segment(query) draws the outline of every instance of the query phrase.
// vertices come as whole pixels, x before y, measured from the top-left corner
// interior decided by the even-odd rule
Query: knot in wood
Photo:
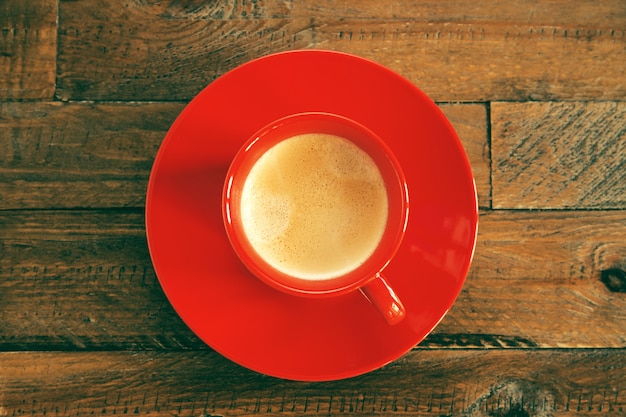
[[[613,292],[626,293],[626,272],[622,270],[617,268],[605,270],[601,271],[601,280],[610,291]]]

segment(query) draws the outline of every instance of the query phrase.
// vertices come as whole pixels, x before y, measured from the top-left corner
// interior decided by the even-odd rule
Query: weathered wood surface
[[[139,207],[144,205],[149,173],[158,148],[167,130],[184,105],[176,103],[155,103],[113,104],[44,102],[40,103],[0,103],[0,201],[3,209],[118,207]]]
[[[202,344],[188,331],[168,304],[152,268],[145,239],[143,214],[139,212],[83,211],[38,212],[19,211],[0,214],[0,234],[3,238],[0,254],[0,321],[3,326],[0,335],[0,350],[55,348],[60,350],[147,349],[175,349],[202,348]],[[626,213],[621,211],[559,212],[551,213],[488,211],[481,216],[478,244],[472,269],[457,302],[424,345],[434,347],[563,347],[626,348],[626,282],[616,289],[602,282],[602,271],[626,268]],[[33,300],[37,300],[37,308],[32,308]]]
[[[494,208],[626,208],[626,169],[624,155],[626,151],[626,108],[621,102],[513,103],[493,102],[488,120],[484,104],[442,104],[441,108],[457,130],[468,154],[476,179],[480,206],[489,208],[494,197]],[[109,104],[48,102],[44,103],[0,103],[0,197],[4,208],[32,208],[143,207],[150,169],[163,136],[184,105],[176,103],[157,103]],[[488,137],[488,126],[492,129],[491,148]]]
[[[622,417],[626,411],[626,351],[621,350],[499,350],[415,350],[397,362],[370,374],[338,382],[314,383],[288,382],[262,376],[240,368],[213,352],[170,352],[0,353],[3,414],[39,416],[59,415],[76,416],[92,415],[215,416],[219,415],[240,416],[348,415],[371,416],[385,415],[454,416],[560,416],[571,417],[594,416]]]
[[[84,103],[37,102],[33,103],[0,103],[0,201],[3,209],[143,207],[150,170],[159,146],[169,127],[185,105],[178,103]],[[487,118],[485,104],[442,104],[441,108],[454,125],[467,151],[476,179],[480,203],[484,207],[490,207],[489,147],[487,139]]]
[[[626,103],[607,102],[595,103],[497,103],[491,103],[493,190],[493,208],[599,208],[606,209],[626,207]]]
[[[57,47],[57,0],[1,0],[0,5],[0,100],[22,100],[51,99],[54,95]]]
[[[224,11],[196,2],[125,2],[121,7],[117,0],[60,1],[58,77],[57,96],[63,100],[186,100],[198,93],[208,82],[245,61],[272,52],[296,48],[323,48],[352,52],[378,61],[404,75],[437,101],[536,100],[587,100],[591,99],[622,100],[626,97],[626,34],[626,5],[614,0],[599,7],[584,0],[566,4],[553,3],[546,6],[529,1],[524,4],[501,2],[467,6],[467,2],[397,2],[389,8],[386,3],[368,1],[357,7],[344,5],[339,7],[330,1],[312,3],[301,0],[290,2],[222,2]]]
[[[211,81],[228,70],[250,59],[273,52],[313,46],[313,36],[310,19],[290,19],[289,1],[254,2],[212,2],[215,6],[192,2],[130,2],[122,4],[115,0],[90,0],[86,1],[61,1],[59,13],[59,70],[57,96],[63,100],[189,100]]]
[[[626,416],[626,107],[626,4],[623,0],[519,1],[467,2],[463,0],[338,2],[334,0],[201,1],[197,0],[0,0],[0,416],[69,416],[125,414],[176,415],[402,415],[478,417]],[[143,210],[149,171],[165,132],[188,101],[215,78],[251,58],[295,48],[323,48],[356,53],[396,70],[436,100],[461,137],[476,179],[481,214],[475,260],[456,303],[435,330],[406,356],[381,369],[360,377],[330,383],[293,383],[259,375],[222,358],[193,334],[170,307],[152,267],[146,242]]]

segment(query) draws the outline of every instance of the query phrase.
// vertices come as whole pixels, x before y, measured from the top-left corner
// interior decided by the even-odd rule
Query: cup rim
[[[324,112],[301,112],[285,116],[269,123],[253,134],[243,145],[232,160],[225,179],[222,197],[222,214],[226,233],[233,249],[241,261],[252,274],[265,283],[276,289],[291,294],[305,296],[326,296],[343,294],[360,288],[376,277],[392,260],[400,246],[407,226],[409,205],[407,182],[400,165],[390,148],[377,134],[359,122],[339,114]],[[372,254],[361,265],[342,275],[328,279],[310,280],[294,277],[278,270],[258,255],[246,238],[239,221],[236,182],[239,177],[242,184],[250,168],[261,154],[284,139],[275,139],[268,145],[262,139],[279,128],[302,122],[307,126],[322,119],[326,121],[330,120],[354,130],[366,137],[370,148],[374,146],[382,151],[373,155],[373,151],[361,148],[375,160],[379,169],[388,173],[383,175],[389,199],[389,209],[386,228],[381,240]],[[299,133],[332,133],[328,129],[324,131],[305,129]],[[392,185],[393,199],[389,196]],[[354,138],[346,138],[354,142]]]

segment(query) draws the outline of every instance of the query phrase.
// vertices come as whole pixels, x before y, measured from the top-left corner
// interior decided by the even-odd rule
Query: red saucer
[[[166,136],[156,158],[149,181],[146,206],[146,224],[150,253],[161,285],[178,314],[203,341],[234,362],[261,373],[288,379],[315,381],[352,377],[378,368],[403,355],[423,339],[444,316],[461,290],[473,255],[478,219],[476,192],[470,165],[457,135],[438,107],[424,94],[401,76],[371,61],[343,53],[313,50],[278,53],[246,63],[222,76],[199,93],[181,113]],[[406,307],[406,318],[399,324],[390,327],[359,292],[323,300],[294,297],[270,288],[248,273],[236,256],[227,239],[221,217],[221,193],[227,169],[237,150],[256,130],[274,120],[290,114],[310,111],[328,112],[346,116],[370,128],[389,144],[402,166],[407,179],[410,205],[407,233],[398,252],[385,271],[385,276]]]

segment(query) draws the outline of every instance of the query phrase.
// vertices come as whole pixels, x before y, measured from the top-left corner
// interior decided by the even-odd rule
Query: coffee
[[[311,133],[299,135],[283,140],[266,151],[253,165],[245,181],[241,195],[241,220],[244,232],[249,242],[258,255],[274,268],[288,275],[308,280],[325,280],[341,276],[357,268],[373,253],[382,238],[388,215],[388,198],[384,180],[374,160],[363,150],[347,139],[335,135]]]

